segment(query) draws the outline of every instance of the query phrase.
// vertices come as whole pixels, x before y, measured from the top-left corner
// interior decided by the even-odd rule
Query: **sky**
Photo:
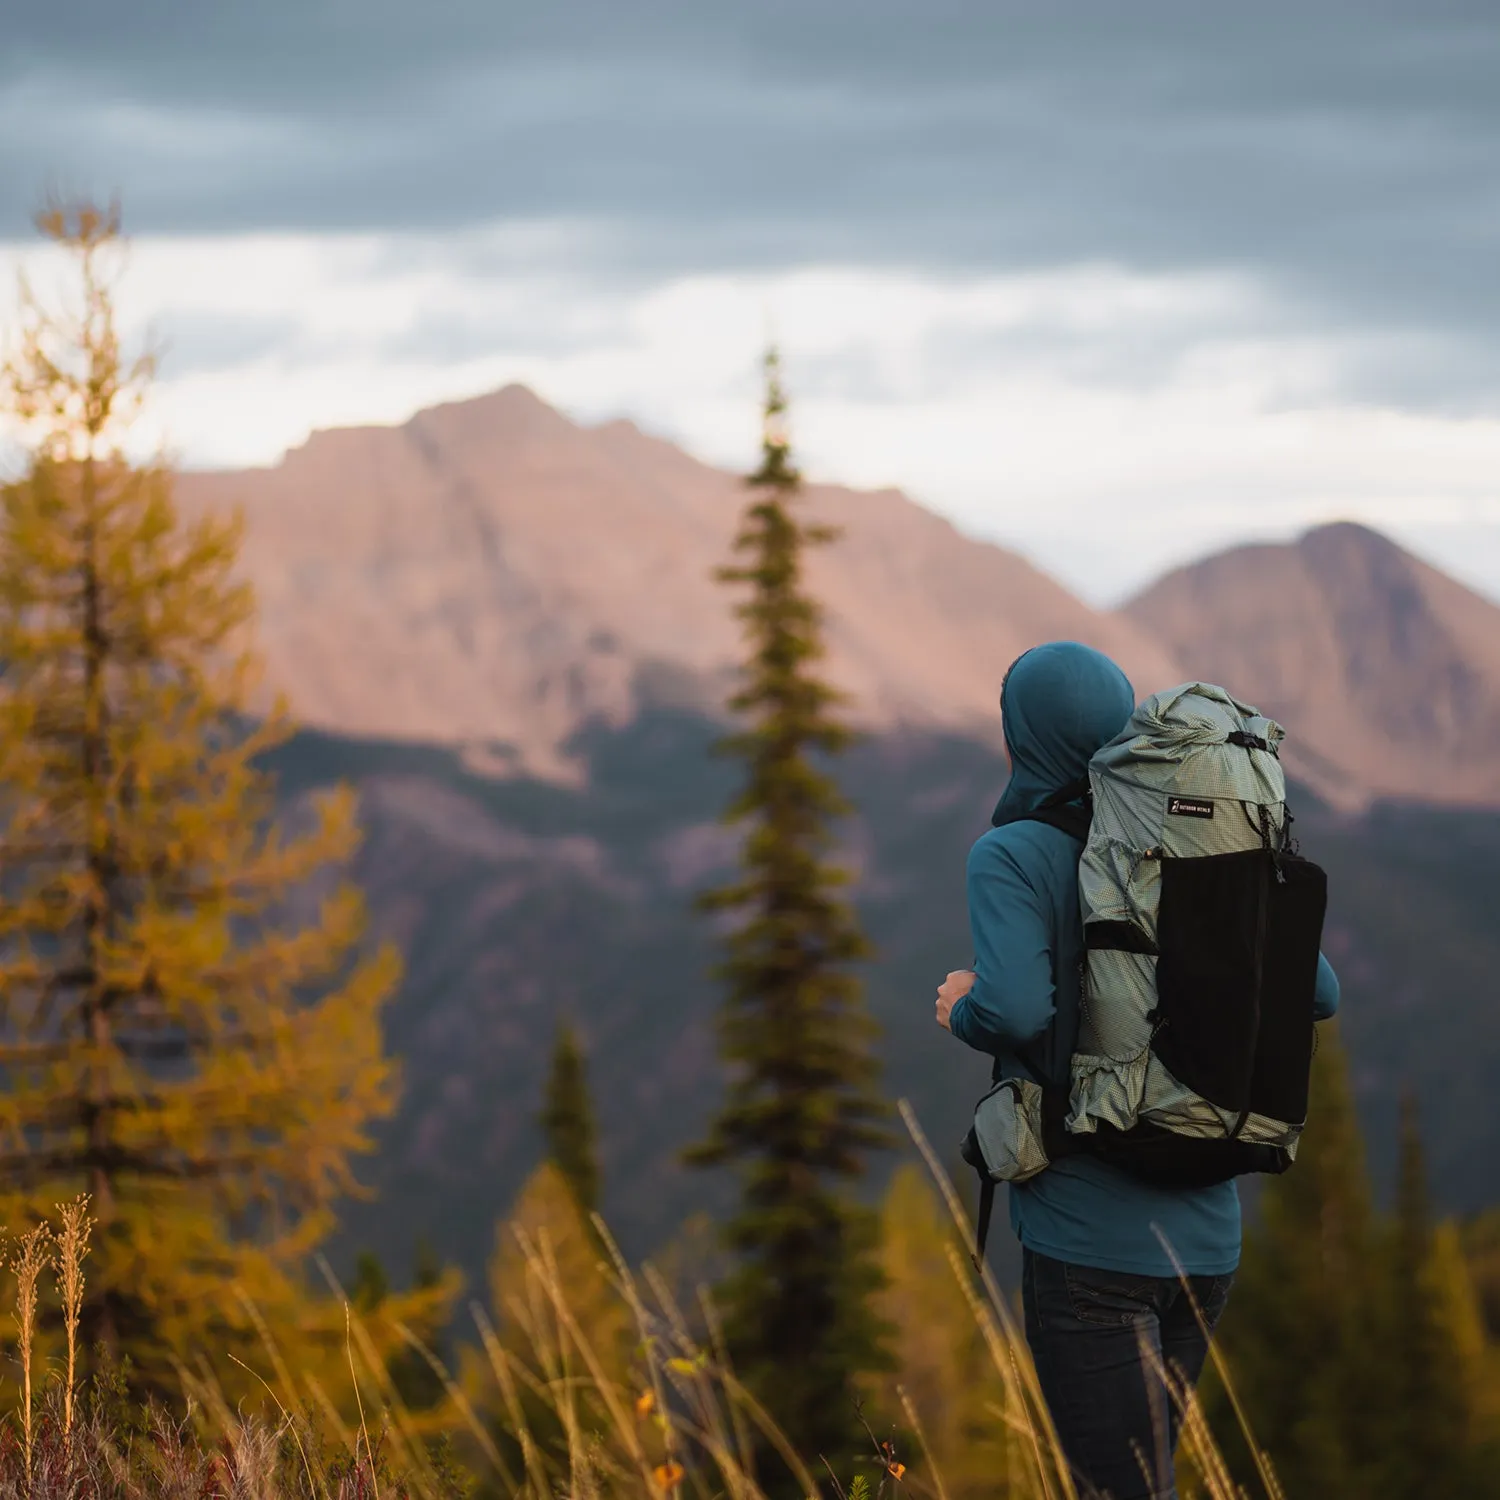
[[[1114,0],[759,0],[752,6],[637,0],[264,0],[236,5],[187,0],[9,0],[0,60],[0,322],[18,264],[49,282],[29,237],[28,210],[47,191],[120,195],[133,241],[122,301],[128,324],[164,350],[151,427],[188,466],[267,463],[320,426],[399,421],[421,406],[520,380],[583,421],[625,415],[716,463],[744,467],[756,442],[757,356],[770,332],[784,349],[799,456],[815,477],[901,487],[969,531],[1017,547],[1094,602],[1117,601],[1165,567],[1242,540],[1285,537],[1328,519],[1365,519],[1500,600],[1500,10],[1493,4]]]

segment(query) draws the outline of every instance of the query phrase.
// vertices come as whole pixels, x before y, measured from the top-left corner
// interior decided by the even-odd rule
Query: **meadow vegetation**
[[[962,1208],[940,1177],[941,1196],[914,1165],[899,1172],[886,1204],[887,1313],[904,1353],[895,1379],[869,1382],[853,1410],[867,1446],[835,1467],[818,1454],[798,1452],[733,1370],[710,1290],[652,1264],[633,1271],[618,1255],[601,1220],[585,1217],[557,1167],[541,1166],[498,1235],[489,1310],[471,1305],[473,1329],[454,1370],[380,1303],[363,1311],[346,1303],[346,1382],[331,1394],[316,1372],[290,1364],[271,1325],[261,1322],[262,1349],[248,1367],[259,1393],[232,1403],[213,1374],[214,1350],[195,1373],[183,1367],[180,1393],[140,1401],[127,1365],[101,1361],[81,1387],[76,1381],[72,1333],[58,1359],[42,1359],[35,1340],[39,1312],[75,1329],[91,1226],[83,1199],[59,1209],[60,1233],[45,1224],[28,1233],[12,1260],[16,1291],[15,1360],[24,1374],[0,1440],[0,1491],[35,1495],[372,1497],[551,1496],[843,1494],[848,1500],[903,1491],[932,1496],[1070,1497],[1073,1492],[1055,1447],[1009,1300],[989,1276],[977,1278],[961,1247]],[[1203,1496],[1236,1496],[1199,1405],[1190,1399],[1184,1456]],[[434,1377],[419,1409],[408,1402],[379,1351],[395,1340],[417,1353]]]

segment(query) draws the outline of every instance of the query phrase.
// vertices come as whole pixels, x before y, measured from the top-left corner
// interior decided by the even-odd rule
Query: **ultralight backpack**
[[[1075,985],[1056,974],[1058,997],[1076,994],[1076,1005],[1059,1004],[1053,1032],[981,1100],[962,1153],[981,1174],[980,1252],[996,1181],[1024,1182],[1062,1156],[1088,1151],[1157,1186],[1203,1187],[1249,1172],[1282,1172],[1291,1164],[1307,1112],[1314,1000],[1326,898],[1325,873],[1295,851],[1279,754],[1283,729],[1216,686],[1192,683],[1152,696],[1137,708],[1123,732],[1092,759],[1086,786],[1066,787],[1033,814],[1082,842],[1079,881],[1086,955]]]

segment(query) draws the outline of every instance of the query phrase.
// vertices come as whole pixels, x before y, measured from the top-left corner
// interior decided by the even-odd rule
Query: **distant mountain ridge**
[[[1334,802],[1389,797],[1443,803],[1500,804],[1500,609],[1367,527],[1343,522],[1310,531],[1292,544],[1238,547],[1165,576],[1128,605],[1125,612],[1156,636],[1190,675],[1224,683],[1290,728],[1288,763]]]
[[[568,742],[589,723],[626,726],[648,700],[719,713],[739,651],[738,626],[713,571],[725,562],[745,494],[743,482],[622,421],[580,427],[517,385],[488,396],[422,411],[401,426],[320,431],[270,469],[182,476],[178,491],[187,510],[243,507],[248,523],[242,562],[260,597],[260,637],[272,685],[286,691],[301,721],[329,733],[456,745],[478,769],[566,780],[583,772]],[[1350,808],[1381,798],[1500,804],[1500,608],[1359,525],[1321,527],[1292,544],[1239,547],[1169,574],[1117,613],[1093,610],[1014,553],[967,536],[900,493],[814,485],[807,490],[808,513],[841,529],[840,540],[809,558],[809,583],[828,614],[829,675],[848,694],[850,715],[868,729],[970,734],[998,744],[998,688],[1006,667],[1025,647],[1047,639],[1078,638],[1116,656],[1142,694],[1194,676],[1220,682],[1286,724],[1288,769],[1331,801]]]
[[[622,422],[578,427],[519,386],[490,396],[422,412],[400,427],[320,432],[270,470],[182,476],[179,493],[186,508],[243,506],[249,525],[242,559],[261,601],[261,641],[271,675],[305,723],[334,732],[486,747],[527,770],[556,774],[567,770],[562,744],[591,718],[620,726],[638,710],[643,677],[659,698],[664,676],[692,704],[717,709],[739,653],[738,625],[713,571],[726,562],[745,494],[743,483]],[[1138,681],[1163,681],[1174,669],[1157,644],[1130,619],[1093,610],[1016,555],[971,539],[896,491],[861,492],[814,484],[806,492],[808,514],[841,529],[840,541],[809,558],[810,585],[828,612],[829,675],[849,695],[851,715],[870,728],[963,729],[996,737],[998,684],[1012,658],[1039,638],[1075,637],[1112,653]]]

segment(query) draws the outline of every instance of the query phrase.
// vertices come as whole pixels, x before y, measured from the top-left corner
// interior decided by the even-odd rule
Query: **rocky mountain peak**
[[[1188,674],[1222,682],[1287,725],[1289,764],[1334,800],[1346,802],[1386,796],[1448,802],[1500,802],[1500,609],[1364,525],[1345,522],[1315,528],[1291,543],[1237,547],[1169,574],[1127,606],[1127,613],[1172,651]]]
[[[722,702],[739,652],[738,627],[714,570],[725,561],[746,493],[740,477],[716,470],[623,421],[584,428],[514,385],[488,396],[422,411],[401,427],[321,432],[273,469],[182,477],[179,493],[188,508],[242,505],[248,521],[243,564],[258,590],[269,673],[305,722],[338,732],[503,747],[512,763],[552,775],[567,772],[569,738],[591,719],[627,721],[650,680],[694,684],[704,705]],[[1133,621],[1090,609],[1016,555],[968,537],[898,492],[810,486],[803,504],[841,530],[840,541],[810,559],[810,583],[827,610],[830,676],[850,696],[852,717],[869,728],[914,726],[998,735],[997,690],[1007,663],[1040,638],[1077,637],[1114,654],[1139,683],[1163,683],[1175,672],[1169,659]]]

